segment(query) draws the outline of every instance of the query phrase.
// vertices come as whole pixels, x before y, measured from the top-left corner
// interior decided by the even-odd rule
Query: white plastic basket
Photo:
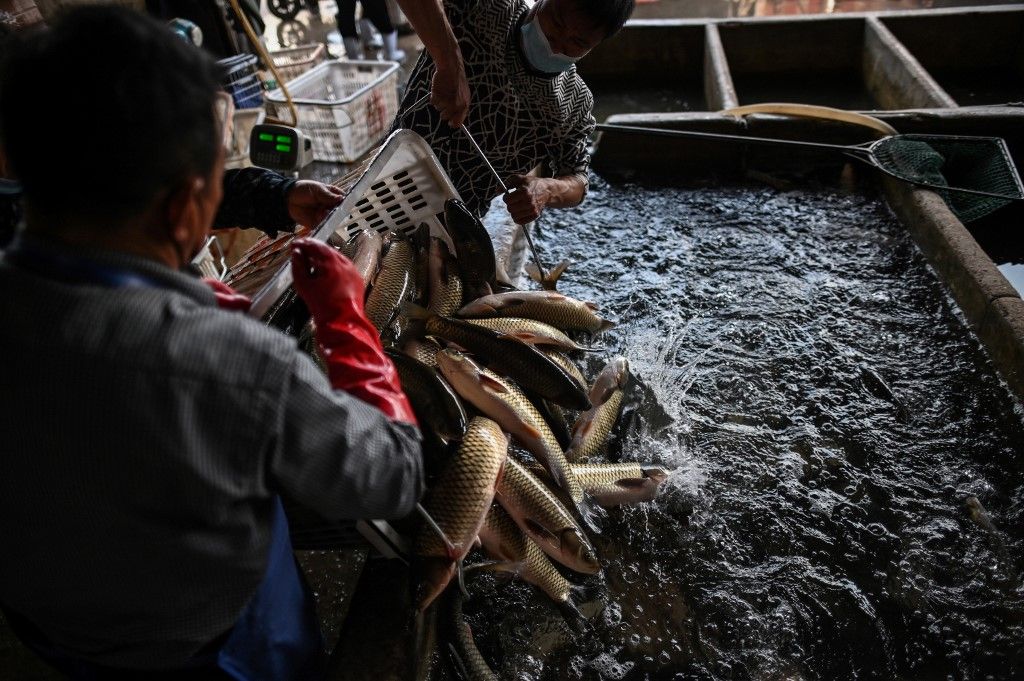
[[[398,112],[397,82],[399,65],[395,62],[332,60],[319,65],[286,84],[296,106],[298,118],[297,126],[311,137],[314,160],[352,163],[379,142],[390,127]],[[265,94],[268,117],[288,119],[288,109],[284,93],[279,88]]]
[[[233,116],[231,146],[225,158],[225,168],[242,168],[251,166],[252,164],[249,158],[249,145],[252,128],[264,121],[265,113],[262,108],[250,108],[248,109],[235,109]]]
[[[385,231],[411,232],[424,223],[429,224],[433,233],[443,238],[447,236],[438,218],[443,213],[446,200],[460,196],[428,144],[417,134],[408,130],[398,130],[354,173],[337,183],[347,196],[343,201],[310,236],[323,242],[333,235],[343,239],[363,228]],[[254,296],[250,314],[261,319],[292,283],[290,266],[286,263]]]
[[[308,44],[291,48],[269,52],[270,56],[281,78],[286,84],[302,75],[327,59],[327,50],[323,44]]]

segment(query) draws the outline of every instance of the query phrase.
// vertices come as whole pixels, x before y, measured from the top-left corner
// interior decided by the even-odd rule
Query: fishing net
[[[886,172],[900,179],[933,189],[942,196],[953,211],[965,223],[985,216],[1016,199],[1024,199],[1024,190],[1004,142],[997,138],[918,135],[896,135],[879,140],[869,148],[873,163]]]

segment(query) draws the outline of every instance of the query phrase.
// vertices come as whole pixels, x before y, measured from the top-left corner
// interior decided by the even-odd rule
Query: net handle
[[[600,131],[609,131],[664,136],[714,140],[784,146],[814,149],[824,149],[854,154],[865,160],[870,159],[869,146],[876,141],[855,145],[845,145],[752,136],[670,129],[655,128],[614,124],[597,124],[596,129]]]
[[[749,143],[811,149],[837,151],[866,163],[897,179],[916,185],[942,190],[1010,200],[1023,200],[1024,195],[1010,195],[963,188],[944,186],[926,183],[898,174],[881,164],[873,153],[871,148],[892,138],[893,135],[857,145],[845,145],[719,133],[655,128],[614,124],[597,124],[597,130],[662,136]],[[990,140],[994,139],[1005,145],[1000,138],[985,138]],[[934,137],[947,137],[935,135]]]

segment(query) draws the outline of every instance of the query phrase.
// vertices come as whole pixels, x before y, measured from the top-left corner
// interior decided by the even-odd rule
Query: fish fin
[[[573,441],[571,446],[576,444],[577,440],[582,441],[586,436],[594,427],[594,419],[585,419],[581,417],[581,418],[577,420],[572,429],[571,433],[573,437]]]
[[[624,489],[634,489],[642,487],[650,483],[648,483],[646,478],[625,478],[615,481],[613,484]]]
[[[565,622],[574,633],[582,636],[587,632],[588,626],[588,621],[579,608],[570,595],[563,601],[556,605],[562,616]]]
[[[456,564],[456,570],[458,586],[464,598],[468,600],[471,597],[465,584],[465,578],[464,561],[460,558]]]
[[[548,541],[554,542],[561,546],[561,538],[550,531],[532,519],[526,518],[523,523],[534,533],[541,537],[548,539]]]
[[[495,479],[494,488],[496,492],[505,476],[507,460],[507,453],[500,466]],[[506,446],[506,450],[509,443],[507,439]],[[479,535],[476,539],[480,540]]]
[[[465,663],[461,658],[454,645],[449,642],[448,647],[450,655],[457,669],[457,672],[460,676],[460,678],[468,680],[472,678]]]
[[[597,503],[596,499],[588,493],[584,493],[584,497],[577,505],[581,522],[588,531],[594,534],[601,534],[603,531],[603,521],[607,516],[607,512],[601,507]]]
[[[514,561],[499,561],[488,561],[475,564],[465,569],[468,571],[473,570],[478,570],[489,571],[508,575],[510,577],[520,577],[526,565],[526,560]]]
[[[525,270],[532,280],[541,285],[544,290],[555,291],[559,280],[570,264],[568,260],[563,260],[548,272],[547,276],[541,276],[539,267],[533,262],[527,264]]]
[[[406,301],[400,305],[401,313],[413,320],[425,320],[433,316],[429,310],[417,304],[410,301]]]
[[[480,383],[486,388],[494,392],[502,394],[508,392],[507,387],[499,381],[483,373],[479,373],[478,376]]]
[[[641,466],[641,470],[644,476],[653,480],[659,485],[669,477],[670,473],[659,467],[655,466]]]

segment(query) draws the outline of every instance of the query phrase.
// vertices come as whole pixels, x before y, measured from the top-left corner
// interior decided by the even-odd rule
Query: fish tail
[[[410,301],[407,301],[401,304],[401,313],[413,320],[425,320],[433,316],[431,312],[422,306]]]
[[[593,534],[601,534],[603,531],[603,521],[607,516],[607,512],[598,504],[596,499],[588,493],[584,493],[583,499],[576,504],[578,511],[579,518],[587,531]]]
[[[539,267],[534,263],[529,263],[525,268],[531,279],[540,284],[544,290],[548,290],[552,291],[556,290],[557,283],[570,264],[568,260],[563,260],[548,272],[547,276],[541,276]]]
[[[577,635],[581,635],[585,634],[588,628],[588,622],[571,595],[557,604],[558,609],[562,615],[565,622]]]
[[[594,335],[600,334],[613,328],[617,325],[616,321],[604,319],[601,324],[597,330]]]

